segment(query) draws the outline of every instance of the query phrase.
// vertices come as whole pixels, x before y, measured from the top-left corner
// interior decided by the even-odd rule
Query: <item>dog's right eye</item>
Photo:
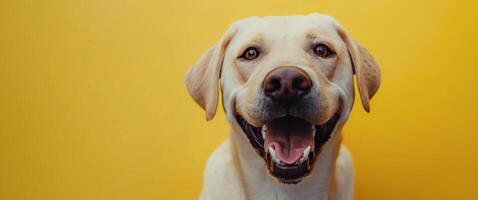
[[[240,57],[241,58],[248,60],[252,60],[256,59],[259,55],[260,54],[258,49],[254,47],[250,47],[246,49]]]

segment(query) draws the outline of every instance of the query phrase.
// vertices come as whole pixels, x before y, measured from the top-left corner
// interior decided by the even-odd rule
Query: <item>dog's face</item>
[[[336,137],[352,107],[354,95],[353,74],[357,75],[358,86],[364,108],[369,112],[369,100],[377,91],[380,80],[380,73],[378,66],[365,49],[351,39],[341,26],[329,16],[315,14],[307,16],[268,17],[261,18],[253,17],[234,23],[216,45],[208,51],[188,73],[185,80],[189,92],[199,105],[205,109],[208,121],[214,116],[218,104],[219,80],[222,85],[223,106],[228,116],[228,120],[246,136],[259,156],[263,158],[270,174],[282,183],[298,183],[311,172],[315,162],[331,137]]]

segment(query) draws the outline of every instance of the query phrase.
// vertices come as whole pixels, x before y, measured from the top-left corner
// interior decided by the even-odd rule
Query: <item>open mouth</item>
[[[257,153],[265,160],[269,173],[281,183],[292,184],[298,184],[305,176],[309,175],[315,161],[322,149],[324,145],[328,140],[339,118],[339,111],[333,116],[328,121],[321,125],[314,125],[304,119],[291,116],[286,116],[272,120],[260,127],[255,127],[250,124],[241,116],[237,113],[236,119],[243,130]]]

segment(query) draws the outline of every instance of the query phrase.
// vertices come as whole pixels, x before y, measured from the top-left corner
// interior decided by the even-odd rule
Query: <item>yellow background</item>
[[[184,73],[222,34],[232,21],[249,16],[304,14],[319,12],[331,14],[345,26],[353,36],[367,47],[381,65],[383,74],[381,87],[371,106],[371,114],[364,113],[358,102],[344,130],[345,143],[354,155],[356,170],[356,199],[478,199],[478,1],[431,0],[427,1],[404,0],[398,1],[368,0],[317,0],[311,1],[255,0],[235,1],[227,0],[205,1],[85,0],[81,1],[53,0],[26,1],[22,0],[0,1],[0,200],[73,199],[196,199],[201,188],[202,173],[207,157],[227,136],[228,125],[221,110],[212,122],[206,124],[203,112],[189,97],[182,82]]]

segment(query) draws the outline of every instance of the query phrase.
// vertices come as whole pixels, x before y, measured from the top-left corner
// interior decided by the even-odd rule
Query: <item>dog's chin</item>
[[[236,114],[236,119],[239,124],[257,153],[264,159],[267,168],[270,175],[280,182],[286,184],[296,184],[302,181],[304,177],[308,176],[311,172],[315,162],[332,133],[340,116],[340,112],[338,110],[330,119],[323,124],[319,125],[312,124],[304,119],[291,116],[282,117],[270,120],[261,127],[256,127],[247,122],[241,115]]]

